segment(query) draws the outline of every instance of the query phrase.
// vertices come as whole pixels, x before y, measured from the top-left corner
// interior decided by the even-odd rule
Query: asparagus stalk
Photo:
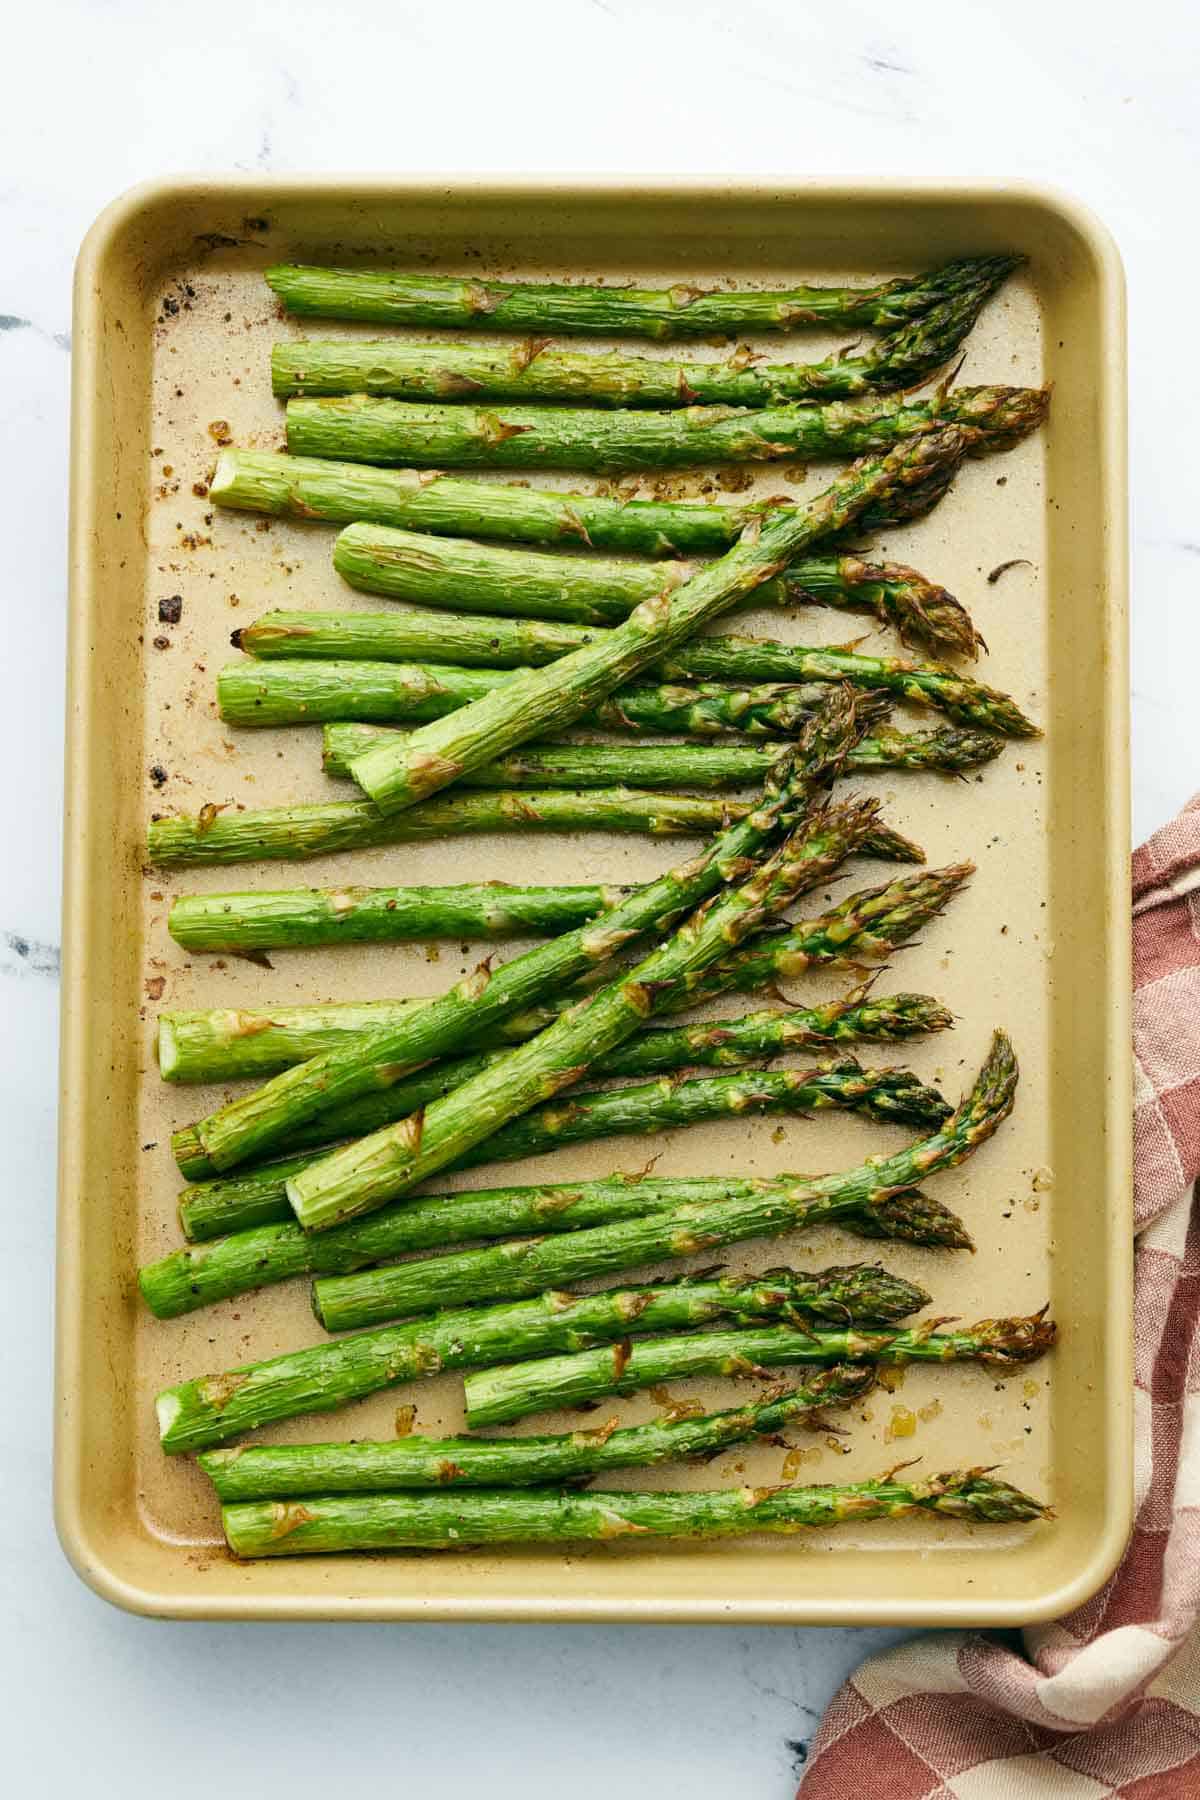
[[[358,395],[287,401],[287,448],[294,454],[385,464],[449,468],[561,469],[606,473],[881,454],[940,424],[967,430],[972,453],[1009,449],[1041,424],[1048,410],[1049,390],[982,386],[939,392],[923,400],[901,400],[894,396],[759,408],[694,407],[669,412],[504,404],[496,408],[402,401]]]
[[[585,790],[493,790],[440,796],[395,816],[383,816],[369,800],[326,802],[224,814],[177,815],[151,821],[148,833],[149,860],[160,866],[199,866],[265,860],[298,860],[350,850],[476,834],[582,829],[659,836],[706,835],[732,816],[744,817],[751,807],[730,803],[721,793],[707,797],[619,788]]]
[[[660,989],[687,987],[725,954],[746,941],[838,862],[865,832],[871,803],[863,807],[842,809],[807,820],[749,878],[714,895],[632,969],[573,1006],[538,1036],[499,1057],[492,1065],[419,1113],[337,1150],[287,1180],[287,1195],[301,1225],[319,1231],[382,1205],[468,1153],[508,1122],[578,1081],[595,1059],[633,1034],[655,1010]]]
[[[917,276],[895,278],[865,287],[816,287],[805,284],[781,290],[711,290],[682,282],[663,289],[566,283],[494,282],[410,272],[279,265],[267,269],[265,279],[290,313],[301,316],[432,327],[481,328],[488,331],[572,333],[645,336],[658,339],[742,331],[789,330],[811,326],[896,328],[949,301],[997,286],[1022,260],[1009,254],[959,259]]]
[[[719,362],[649,358],[616,351],[599,353],[556,350],[537,339],[513,346],[485,346],[465,340],[427,343],[358,340],[276,341],[271,350],[272,391],[279,397],[364,393],[414,399],[573,400],[593,404],[681,406],[703,403],[768,406],[811,396],[852,396],[914,386],[949,361],[972,327],[984,302],[1008,271],[1001,266],[992,266],[984,277],[894,331],[857,357],[847,348],[815,363],[763,363],[744,348]]]
[[[844,1328],[848,1323],[892,1326],[929,1303],[929,1296],[924,1290],[894,1275],[878,1263],[837,1266],[814,1272],[798,1272],[785,1269],[772,1270],[754,1278],[754,1299],[747,1310],[756,1319],[767,1313],[790,1321],[785,1330],[805,1334],[814,1320]],[[650,1339],[642,1348],[649,1351],[657,1349],[661,1340]],[[774,1288],[775,1304],[767,1305],[763,1297]],[[427,1296],[422,1311],[432,1310]],[[528,1365],[535,1370],[541,1368],[541,1361]],[[729,1308],[734,1314],[741,1310],[735,1303]]]
[[[379,1307],[417,1284],[445,1304],[537,1293],[551,1286],[701,1252],[753,1237],[777,1236],[790,1229],[794,1206],[820,1196],[850,1199],[860,1211],[871,1203],[871,1196],[911,1188],[934,1169],[955,1165],[992,1134],[1011,1109],[1017,1078],[1016,1061],[1007,1038],[997,1032],[988,1059],[973,1088],[952,1118],[931,1136],[885,1158],[876,1158],[847,1173],[800,1181],[790,1188],[775,1184],[758,1194],[652,1212],[640,1218],[546,1239],[477,1250],[316,1282],[314,1308],[326,1325],[362,1300]]]
[[[161,1391],[155,1402],[162,1447],[168,1453],[199,1450],[224,1443],[246,1431],[304,1413],[329,1410],[378,1390],[446,1371],[621,1340],[635,1333],[692,1329],[728,1317],[775,1317],[790,1300],[775,1273],[766,1277],[728,1275],[606,1290],[591,1294],[547,1293],[513,1305],[443,1311],[399,1325],[284,1354],[260,1363],[191,1380]]]
[[[755,784],[779,753],[779,745],[738,744],[704,745],[610,745],[558,743],[526,746],[465,778],[461,786],[519,786],[522,776],[541,787],[552,786],[558,778],[573,788],[604,785],[621,777],[636,784],[717,786]],[[1004,739],[978,730],[950,727],[908,734],[886,726],[877,728],[853,747],[846,760],[846,771],[887,769],[958,774],[994,759],[1004,748]],[[349,722],[332,722],[323,728],[322,768],[332,778],[347,778],[351,759],[395,733],[397,728]]]
[[[543,728],[559,729],[584,715],[601,699],[783,567],[820,532],[851,522],[870,497],[912,479],[961,450],[960,431],[935,430],[903,444],[884,458],[859,462],[792,520],[769,522],[751,542],[749,533],[721,559],[701,570],[671,596],[644,602],[601,643],[578,650],[547,669],[527,671],[511,677],[505,687],[454,716],[421,727],[402,748],[370,749],[350,766],[355,781],[384,812],[400,811],[537,734]]]
[[[577,722],[611,729],[707,735],[730,730],[755,735],[790,735],[810,712],[824,684],[841,683],[890,695],[897,701],[938,709],[961,725],[992,734],[1022,737],[1039,735],[1011,697],[940,664],[917,664],[901,658],[870,656],[834,647],[805,647],[733,635],[698,638],[679,647],[652,672],[661,680],[624,686]],[[538,669],[497,670],[353,660],[308,661],[300,658],[229,664],[217,677],[222,718],[242,726],[320,723],[344,719],[387,723],[440,720],[477,700],[495,697]],[[432,655],[443,654],[442,634],[399,616],[393,626],[395,642],[417,629]],[[560,625],[555,632],[577,634],[577,650],[605,645],[616,633]],[[373,639],[383,648],[388,634],[381,620]],[[716,685],[723,682],[767,684],[733,690]],[[496,642],[501,644],[503,621],[496,620]],[[674,683],[697,683],[698,687],[673,687]],[[575,654],[564,649],[562,662]]]
[[[869,1365],[846,1364],[816,1371],[804,1385],[759,1402],[699,1417],[661,1418],[642,1425],[614,1429],[616,1421],[559,1435],[488,1439],[464,1436],[440,1440],[417,1434],[395,1440],[239,1447],[202,1453],[198,1462],[224,1505],[313,1494],[374,1493],[454,1487],[523,1486],[584,1480],[607,1470],[713,1456],[754,1436],[773,1438],[792,1426],[812,1427],[829,1406],[855,1404],[871,1390],[875,1373]]]
[[[242,1558],[328,1552],[450,1548],[503,1543],[606,1541],[622,1536],[700,1538],[767,1532],[791,1533],[869,1519],[924,1514],[975,1524],[1030,1522],[1050,1515],[1044,1503],[981,1470],[950,1471],[924,1481],[900,1482],[894,1476],[852,1485],[670,1492],[575,1492],[552,1489],[480,1491],[459,1495],[398,1493],[261,1501],[222,1507],[222,1524],[231,1552]]]
[[[442,887],[418,887],[299,889],[180,896],[173,902],[167,919],[170,936],[184,948],[197,952],[310,947],[342,942],[387,942],[447,938],[488,939],[548,935],[583,924],[626,897],[628,888],[605,885],[517,887],[495,881]],[[760,786],[774,759],[768,754],[756,763]],[[172,1080],[169,1054],[163,1076]],[[202,1074],[191,1079],[223,1079]]]
[[[458,612],[591,625],[617,625],[642,601],[669,594],[696,573],[697,565],[676,560],[658,563],[561,554],[412,532],[366,522],[347,526],[334,541],[334,567],[355,590]],[[895,627],[902,637],[924,640],[936,651],[974,656],[982,642],[965,610],[953,596],[904,564],[871,564],[849,555],[804,557],[754,590],[754,604],[791,608],[815,603],[870,615]]]
[[[741,636],[701,637],[675,650],[661,665],[666,679],[677,679],[686,669],[689,679],[706,675],[720,680],[719,671],[744,670],[743,679],[774,681],[846,682],[890,695],[896,701],[940,710],[960,725],[1015,738],[1041,735],[1011,697],[938,663],[918,664],[899,658],[871,656],[831,647],[801,647]]]
[[[138,1271],[141,1294],[156,1317],[167,1318],[299,1276],[343,1274],[415,1250],[536,1233],[571,1231],[631,1218],[684,1203],[747,1196],[770,1184],[758,1178],[674,1178],[616,1175],[600,1181],[426,1195],[406,1200],[324,1233],[306,1234],[292,1217],[283,1193],[283,1163],[277,1192],[288,1216],[272,1223],[255,1223],[209,1242],[177,1250]],[[874,1241],[895,1240],[940,1249],[972,1249],[972,1242],[959,1217],[931,1197],[911,1190],[854,1210],[816,1199],[808,1209],[797,1209],[791,1230],[832,1222],[851,1234]],[[187,1196],[179,1210],[188,1237],[204,1235],[192,1227],[211,1223],[216,1209],[189,1217]],[[236,1177],[207,1186],[234,1188]]]
[[[734,1066],[822,1045],[869,1040],[895,1041],[950,1028],[954,1017],[933,998],[921,994],[875,995],[862,985],[840,999],[786,1012],[760,1011],[737,1018],[666,1029],[646,1029],[592,1065],[595,1076],[645,1075],[690,1066]],[[158,1022],[158,1063],[163,1078],[174,1083],[221,1082],[277,1071],[378,1026],[420,1002],[387,1000],[286,1007],[262,1013],[224,1009],[160,1014]]]
[[[840,1108],[856,1111],[879,1121],[922,1125],[941,1122],[952,1110],[939,1094],[906,1069],[864,1069],[854,1058],[803,1070],[754,1071],[683,1080],[665,1075],[650,1083],[591,1091],[540,1107],[497,1131],[455,1166],[463,1167],[542,1154],[555,1148],[614,1135],[651,1134],[729,1116],[804,1113]]]
[[[566,788],[571,790],[627,784],[644,789],[759,787],[782,747],[778,742],[764,744],[733,741],[720,743],[612,744],[550,742],[526,745],[464,777],[463,788]],[[348,777],[350,761],[374,745],[396,742],[399,735],[394,727],[368,727],[360,732],[352,722],[334,722],[324,728],[322,766],[325,773],[341,780]]]
[[[655,927],[661,929],[710,896],[806,808],[818,783],[837,770],[840,756],[860,731],[853,704],[842,696],[807,729],[794,755],[775,764],[759,805],[746,819],[721,829],[703,854],[641,888],[597,919],[491,971],[483,966],[435,1001],[421,1007],[369,1039],[331,1051],[278,1076],[253,1095],[217,1112],[196,1128],[202,1146],[219,1170],[269,1150],[316,1114],[373,1089],[380,1059],[411,1065],[450,1054],[500,1026],[510,1016],[555,994],[606,964],[623,945]]]
[[[367,520],[427,532],[546,544],[567,543],[653,555],[718,552],[733,545],[746,526],[780,512],[793,513],[796,508],[780,497],[731,503],[651,501],[543,490],[418,471],[293,456],[280,452],[228,449],[220,453],[209,489],[209,500],[228,509],[344,524]],[[932,472],[927,482],[881,497],[864,508],[855,525],[863,532],[888,530],[922,516],[942,497],[953,475],[953,464]]]
[[[768,1368],[867,1357],[879,1364],[907,1364],[913,1361],[976,1361],[993,1370],[1004,1371],[1037,1359],[1053,1345],[1056,1327],[1041,1313],[1027,1317],[983,1320],[966,1329],[941,1334],[933,1328],[939,1321],[929,1321],[905,1332],[798,1329],[790,1325],[700,1332],[577,1352],[472,1372],[464,1379],[468,1425],[473,1429],[508,1422],[533,1412],[578,1406],[611,1394],[628,1394],[659,1382],[689,1376],[754,1376]]]
[[[453,611],[436,611],[407,606],[382,612],[272,610],[231,633],[231,644],[257,659],[429,663],[493,669],[543,665],[591,640],[588,632],[548,621],[494,616],[478,617]]]
[[[221,716],[230,723],[248,727],[323,723],[340,719],[421,722],[440,718],[511,685],[522,672],[374,662],[281,661],[232,663],[219,672],[217,686]],[[710,736],[734,732],[756,736],[791,737],[809,720],[823,693],[819,684],[772,683],[744,688],[715,683],[655,683],[629,685],[597,705],[578,722],[617,730]]]

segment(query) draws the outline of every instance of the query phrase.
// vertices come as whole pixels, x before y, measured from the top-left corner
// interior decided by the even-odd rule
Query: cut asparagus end
[[[182,1404],[180,1397],[171,1389],[160,1391],[154,1401],[157,1427],[161,1441],[167,1440],[172,1427],[179,1415]]]
[[[156,1043],[157,1059],[161,1077],[164,1081],[171,1082],[177,1080],[180,1063],[180,1051],[173,1023],[169,1015],[161,1015],[158,1021]]]
[[[240,509],[243,503],[238,492],[238,467],[236,453],[223,448],[219,453],[214,471],[210,479],[208,497],[214,504]],[[268,471],[259,471],[259,485],[253,510],[283,512],[287,505],[287,490],[284,482],[270,483]]]

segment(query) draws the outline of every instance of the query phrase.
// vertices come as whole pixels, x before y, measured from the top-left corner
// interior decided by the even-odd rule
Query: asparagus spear
[[[383,816],[369,800],[324,802],[244,812],[172,816],[151,821],[148,833],[148,856],[158,866],[198,866],[264,860],[298,860],[342,851],[474,834],[584,829],[663,836],[681,835],[704,836],[732,817],[743,818],[752,808],[717,794],[706,797],[618,788],[584,790],[494,790],[439,796],[393,817]]]
[[[947,363],[973,326],[982,306],[1009,270],[994,264],[981,279],[895,330],[859,356],[844,348],[815,363],[764,363],[743,348],[720,362],[649,358],[616,351],[600,353],[555,350],[539,339],[512,346],[486,346],[463,340],[420,344],[401,340],[276,341],[271,350],[272,391],[279,397],[365,393],[415,399],[581,400],[593,404],[681,406],[702,402],[762,406],[815,395],[851,396],[913,386]]]
[[[776,573],[819,533],[851,521],[872,496],[912,479],[960,450],[961,432],[937,429],[903,444],[886,457],[859,462],[792,520],[769,522],[753,541],[747,533],[735,548],[691,578],[669,598],[643,602],[604,642],[577,650],[549,668],[513,675],[502,689],[453,716],[421,727],[402,748],[370,749],[350,766],[354,779],[384,812],[400,811],[547,728],[557,729],[573,722],[653,660],[677,646],[711,618]]]
[[[587,829],[655,836],[703,835],[724,823],[744,820],[754,810],[753,803],[717,794],[710,797],[619,788],[583,790],[503,790],[442,796],[389,818],[382,818],[371,802],[363,800],[315,803],[221,815],[220,809],[151,820],[146,845],[150,860],[161,866],[201,866],[263,860],[300,860],[344,851],[484,832]],[[862,841],[863,852],[884,861],[920,863],[925,859],[921,847],[881,822]]]
[[[340,523],[368,520],[428,532],[547,544],[568,543],[654,555],[715,552],[731,547],[746,526],[770,514],[795,512],[793,504],[779,497],[730,503],[652,501],[567,493],[417,471],[292,456],[281,452],[228,449],[220,453],[209,489],[209,499],[224,508]],[[932,472],[926,482],[871,502],[859,516],[855,527],[862,532],[887,530],[924,515],[943,495],[954,473],[952,464]]]
[[[495,881],[454,886],[314,889],[187,895],[173,901],[168,917],[168,929],[175,942],[192,951],[229,951],[308,947],[340,942],[386,942],[444,938],[469,939],[549,935],[585,923],[627,896],[628,888],[605,885],[517,887]],[[760,784],[775,759],[769,755],[757,763]],[[167,1079],[175,1078],[165,1063],[162,1070]],[[222,1074],[193,1079],[223,1079]]]
[[[624,944],[655,927],[662,928],[711,895],[808,805],[816,784],[838,770],[840,756],[860,731],[853,704],[841,696],[805,732],[794,755],[775,764],[759,805],[746,819],[721,829],[703,854],[639,889],[595,920],[491,971],[482,967],[442,996],[365,1041],[327,1053],[278,1076],[252,1096],[216,1113],[197,1127],[202,1145],[220,1170],[269,1149],[317,1113],[371,1090],[380,1058],[402,1065],[445,1056],[500,1026],[505,1019],[602,967]]]
[[[1012,737],[1033,737],[1041,734],[1009,696],[938,663],[918,664],[899,658],[870,656],[832,647],[802,647],[742,636],[702,637],[678,648],[662,662],[660,672],[668,679],[708,676],[719,679],[738,668],[743,672],[737,679],[776,681],[846,682],[890,695],[897,701],[938,709],[961,725]]]
[[[463,779],[462,787],[519,786],[522,776],[545,788],[559,779],[574,788],[605,784],[618,778],[662,788],[676,784],[707,786],[755,783],[779,753],[779,745],[740,744],[702,745],[612,745],[553,743],[527,746]],[[846,770],[887,769],[960,773],[994,759],[1004,748],[1004,739],[979,730],[949,727],[908,734],[882,725],[856,744],[846,759]],[[327,723],[323,732],[322,768],[333,778],[347,778],[350,761],[367,748],[396,734],[396,728],[348,722]]]
[[[621,1340],[634,1333],[685,1330],[729,1317],[776,1317],[789,1300],[777,1274],[766,1277],[729,1275],[613,1289],[591,1294],[548,1293],[516,1304],[444,1311],[400,1325],[292,1351],[260,1363],[191,1380],[162,1391],[155,1400],[161,1443],[167,1453],[197,1450],[224,1443],[246,1431],[304,1413],[329,1410],[381,1389],[447,1371]]]
[[[842,998],[787,1012],[761,1011],[736,1018],[666,1029],[646,1029],[593,1065],[593,1074],[607,1076],[645,1075],[688,1066],[728,1066],[828,1044],[870,1040],[894,1041],[950,1028],[953,1016],[931,997],[917,994],[877,996],[861,985]],[[263,1014],[230,1009],[159,1014],[157,1059],[163,1079],[176,1083],[221,1082],[283,1069],[398,1016],[420,1002],[387,1000],[284,1007]],[[245,939],[220,945],[202,944],[203,948],[245,948]]]
[[[700,1539],[767,1533],[790,1534],[872,1519],[925,1514],[976,1525],[1026,1523],[1053,1515],[1043,1502],[981,1470],[954,1470],[917,1482],[899,1482],[892,1473],[876,1481],[839,1485],[673,1492],[573,1491],[550,1488],[481,1490],[462,1495],[396,1493],[359,1496],[306,1496],[303,1501],[269,1500],[222,1506],[222,1526],[231,1552],[240,1558],[412,1549],[431,1550],[518,1543],[560,1544],[633,1537]]]
[[[339,719],[420,722],[440,718],[511,685],[521,672],[374,662],[281,661],[232,663],[219,672],[217,686],[221,716],[230,723],[249,727],[320,723]],[[738,687],[714,683],[629,685],[591,709],[579,723],[620,730],[709,736],[733,732],[759,736],[790,737],[810,718],[821,697],[821,686],[784,683]]]
[[[453,611],[436,611],[407,606],[383,612],[271,611],[231,633],[231,644],[257,659],[421,662],[493,669],[543,665],[591,640],[588,632],[546,621],[492,616],[478,617]]]
[[[410,272],[281,265],[269,267],[264,277],[290,313],[298,315],[404,325],[474,327],[489,331],[582,333],[667,338],[742,331],[791,330],[808,326],[897,327],[965,294],[974,295],[981,284],[996,287],[1023,260],[1008,254],[959,259],[917,276],[895,278],[865,287],[816,287],[805,284],[783,290],[710,290],[683,282],[663,289],[566,283],[494,282]]]
[[[553,553],[399,530],[369,522],[347,526],[334,541],[334,567],[355,590],[458,612],[590,625],[617,625],[642,601],[669,594],[696,573],[697,565],[676,560],[658,563]],[[753,603],[791,608],[815,603],[867,614],[895,627],[902,637],[925,640],[935,651],[974,656],[982,642],[963,606],[950,594],[904,564],[869,564],[854,556],[814,556],[800,559],[754,591]]]
[[[738,1408],[697,1417],[663,1418],[641,1425],[614,1429],[616,1421],[559,1435],[488,1439],[464,1436],[440,1440],[417,1434],[395,1440],[239,1447],[202,1453],[198,1460],[223,1504],[315,1494],[372,1493],[447,1487],[525,1486],[587,1479],[606,1470],[711,1456],[755,1436],[773,1438],[791,1426],[813,1426],[830,1405],[854,1404],[870,1392],[875,1373],[869,1365],[846,1364],[816,1371],[803,1386]]]
[[[850,1324],[893,1326],[930,1302],[926,1291],[886,1270],[882,1265],[859,1263],[810,1272],[776,1269],[756,1278],[757,1292],[751,1315],[759,1319],[765,1310],[789,1322],[785,1327],[746,1327],[742,1329],[806,1335],[813,1320],[843,1329]],[[726,1335],[719,1332],[695,1338],[650,1339],[639,1347],[651,1355],[675,1344],[706,1342],[710,1336]],[[777,1304],[769,1310],[762,1305],[762,1293],[777,1283]],[[484,1372],[476,1379],[486,1381],[488,1374],[509,1375],[517,1365],[500,1370]],[[531,1372],[540,1370],[544,1364],[539,1360],[527,1365]],[[932,1330],[932,1326],[917,1327],[914,1337]],[[610,1364],[616,1351],[599,1352]],[[575,1354],[586,1358],[596,1353],[583,1350]],[[961,1352],[947,1351],[942,1360]],[[830,1356],[811,1359],[829,1362]],[[431,1310],[427,1300],[422,1310]],[[886,1350],[881,1360],[889,1360]],[[900,1360],[898,1352],[890,1360]]]
[[[840,809],[808,819],[739,886],[727,885],[680,924],[673,935],[617,979],[573,1005],[542,1033],[498,1058],[492,1065],[422,1111],[334,1152],[287,1180],[287,1194],[298,1219],[307,1230],[321,1230],[378,1207],[449,1165],[538,1103],[575,1084],[595,1059],[634,1034],[656,1007],[660,989],[688,986],[732,948],[737,948],[834,866],[866,829],[868,807]]]
[[[462,1167],[541,1154],[554,1148],[611,1135],[646,1134],[683,1127],[725,1116],[806,1113],[834,1108],[854,1110],[881,1121],[912,1124],[938,1123],[952,1111],[939,1094],[906,1069],[864,1069],[854,1058],[802,1070],[761,1070],[684,1080],[665,1075],[649,1083],[590,1091],[542,1106],[500,1129],[456,1165]]]
[[[670,412],[504,404],[496,408],[401,401],[357,395],[287,401],[287,446],[290,453],[373,463],[450,468],[563,469],[607,473],[879,454],[941,423],[966,429],[973,453],[1009,449],[1041,424],[1048,410],[1048,389],[987,387],[940,391],[924,400],[900,400],[895,396],[760,408],[694,407]]]
[[[899,1482],[893,1474],[876,1481],[846,1485],[673,1492],[576,1492],[551,1489],[480,1491],[462,1495],[397,1494],[262,1501],[222,1507],[222,1524],[231,1552],[242,1558],[327,1552],[449,1548],[502,1543],[608,1541],[622,1536],[700,1538],[768,1532],[781,1533],[922,1513],[973,1524],[1028,1522],[1050,1515],[1044,1503],[981,1470],[955,1470],[918,1482]]]
[[[445,1304],[539,1292],[550,1286],[700,1252],[753,1237],[780,1235],[791,1228],[792,1207],[816,1196],[853,1196],[862,1209],[873,1195],[911,1188],[933,1169],[953,1166],[993,1133],[1011,1109],[1017,1078],[1016,1062],[1008,1039],[998,1032],[983,1071],[953,1117],[934,1134],[888,1157],[875,1157],[854,1171],[800,1182],[790,1189],[775,1185],[759,1194],[656,1211],[640,1218],[580,1231],[567,1236],[470,1251],[315,1283],[314,1306],[325,1324],[362,1300],[378,1308],[418,1284]]]
[[[280,1163],[278,1193],[287,1217],[271,1223],[254,1222],[207,1243],[177,1250],[138,1271],[141,1293],[154,1315],[165,1319],[301,1275],[346,1273],[410,1251],[533,1233],[569,1231],[641,1216],[646,1212],[696,1201],[750,1195],[771,1184],[760,1179],[677,1178],[660,1180],[622,1174],[593,1182],[469,1191],[411,1198],[321,1234],[306,1234],[292,1217],[283,1192],[284,1165]],[[832,1222],[853,1235],[875,1241],[889,1239],[945,1249],[972,1249],[971,1240],[958,1216],[930,1197],[910,1190],[855,1210],[820,1200],[794,1214],[791,1230]],[[215,1208],[191,1216],[186,1194],[179,1213],[189,1238],[214,1221]],[[208,1184],[209,1188],[233,1189],[237,1178]],[[192,1194],[208,1199],[199,1187]]]
[[[835,647],[805,647],[733,635],[700,637],[679,647],[653,671],[662,682],[622,687],[578,722],[615,729],[710,735],[727,729],[757,735],[789,735],[808,714],[825,683],[840,683],[891,694],[896,700],[941,710],[961,724],[990,733],[1024,737],[1039,734],[1010,697],[938,663],[922,665],[899,658],[868,656]],[[534,669],[495,670],[360,660],[295,659],[230,664],[217,676],[221,714],[228,722],[246,726],[314,723],[345,719],[386,722],[440,719],[473,701],[494,695]],[[427,629],[427,615],[397,616],[390,627],[372,616],[371,638],[386,658],[390,644],[423,643],[425,654],[445,654],[447,647],[441,628]],[[552,628],[557,634],[575,633],[578,649],[608,643],[612,632],[563,625]],[[746,681],[767,685],[733,691],[715,684]],[[495,638],[501,658],[505,621],[495,620]],[[453,635],[462,639],[469,621],[459,618]],[[695,681],[707,677],[695,688],[674,688],[671,683]],[[478,634],[474,655],[487,654]]]
[[[611,744],[551,742],[525,745],[494,762],[464,776],[463,789],[501,787],[516,790],[528,784],[538,788],[604,788],[625,783],[643,789],[697,788],[703,791],[734,787],[759,787],[782,747],[778,742],[766,744],[733,741],[717,743]],[[323,732],[322,768],[328,776],[348,778],[350,761],[374,745],[397,742],[396,728],[372,726],[361,731],[351,722],[333,722]]]
[[[934,1320],[900,1332],[817,1331],[789,1326],[751,1327],[658,1338],[479,1370],[465,1378],[468,1425],[473,1429],[511,1421],[533,1412],[577,1406],[610,1394],[628,1394],[658,1382],[699,1375],[752,1376],[770,1367],[868,1357],[883,1365],[925,1361],[976,1361],[997,1372],[1023,1365],[1043,1355],[1054,1343],[1055,1328],[1043,1312],[1028,1317],[983,1320],[968,1328],[947,1333],[936,1332]]]

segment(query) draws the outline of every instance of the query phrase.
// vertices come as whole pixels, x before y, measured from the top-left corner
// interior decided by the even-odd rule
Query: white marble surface
[[[1200,529],[1189,425],[1200,407],[1193,320],[1200,251],[1194,217],[1200,24],[1182,5],[1011,1],[1003,8],[858,0],[818,11],[787,0],[515,0],[436,7],[372,0],[260,0],[248,7],[167,7],[144,0],[51,0],[6,17],[6,101],[0,124],[0,358],[5,638],[0,880],[0,1139],[5,1143],[6,1250],[0,1265],[7,1405],[0,1440],[0,1709],[27,1748],[24,1791],[48,1795],[82,1774],[93,1792],[210,1794],[214,1777],[240,1792],[302,1800],[381,1779],[446,1795],[598,1796],[679,1786],[733,1800],[789,1794],[797,1753],[840,1675],[884,1633],[768,1630],[238,1627],[149,1623],[113,1612],[68,1571],[50,1526],[49,1425],[66,449],[71,260],[100,206],[134,181],[170,170],[764,171],[1025,177],[1061,184],[1089,202],[1116,232],[1130,280],[1134,539],[1135,831],[1143,836],[1200,785],[1195,733]]]

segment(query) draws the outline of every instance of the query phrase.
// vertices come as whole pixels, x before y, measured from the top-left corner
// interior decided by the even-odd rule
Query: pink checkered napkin
[[[814,1739],[798,1800],[1094,1800],[1200,1800],[1200,1559],[1200,1189],[1192,1191],[1200,1173],[1200,802],[1200,796],[1133,855],[1133,879],[1136,1260],[1135,1402],[1137,1516],[1128,1549],[1115,1575],[1094,1599],[1060,1622],[1024,1631],[1025,1656],[985,1633],[932,1633],[865,1663],[835,1697]]]

